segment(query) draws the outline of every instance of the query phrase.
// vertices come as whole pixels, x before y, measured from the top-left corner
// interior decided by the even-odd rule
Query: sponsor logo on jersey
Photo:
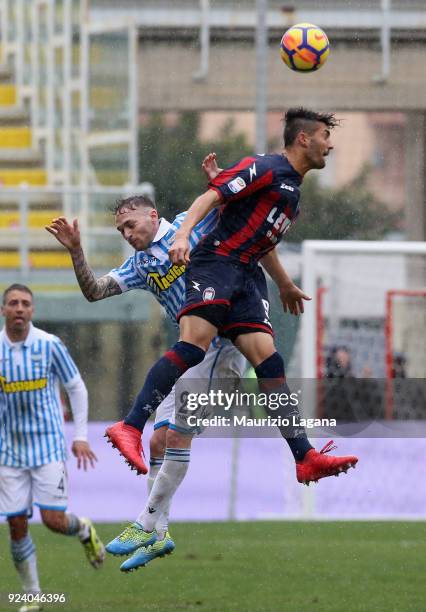
[[[159,260],[155,257],[148,257],[150,258],[145,258],[139,263],[140,267],[142,265],[150,264],[154,264]]]
[[[236,194],[243,190],[246,186],[246,184],[243,178],[242,177],[238,177],[228,183],[228,186],[231,191]]]
[[[7,382],[6,377],[0,376],[0,386],[3,392],[7,393],[11,393],[27,391],[33,391],[42,389],[47,386],[47,378],[41,378],[39,379]]]
[[[214,299],[215,295],[215,289],[212,287],[207,287],[203,292],[203,301],[210,301]]]
[[[254,181],[253,180],[253,177],[256,177],[257,171],[255,162],[252,167],[249,169],[250,177],[250,182]]]
[[[185,272],[185,265],[180,266],[178,265],[174,265],[169,268],[166,274],[162,275],[157,272],[150,272],[147,276],[147,284],[152,288],[157,291],[161,292],[169,289],[172,284]]]
[[[280,186],[280,189],[284,189],[290,191],[290,192],[294,192],[295,191],[294,187],[291,186],[284,183],[283,182]]]

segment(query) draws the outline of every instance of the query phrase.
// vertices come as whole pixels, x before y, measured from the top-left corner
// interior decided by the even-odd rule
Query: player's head
[[[1,309],[1,313],[5,318],[5,324],[6,328],[9,332],[20,333],[25,333],[28,329],[34,312],[33,295],[28,286],[16,283],[11,285],[4,291]]]
[[[139,195],[118,200],[113,211],[115,218],[116,227],[126,241],[137,251],[145,250],[152,242],[158,229],[159,223],[158,213],[154,203],[148,196]]]
[[[285,115],[285,124],[283,138],[286,151],[296,150],[299,154],[303,155],[304,160],[308,169],[320,169],[324,167],[326,163],[326,158],[333,147],[331,143],[331,130],[339,124],[333,113],[321,113],[300,107],[289,109]]]

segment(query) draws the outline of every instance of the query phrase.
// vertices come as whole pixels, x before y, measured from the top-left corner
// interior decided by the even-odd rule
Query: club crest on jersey
[[[215,289],[212,287],[207,287],[203,292],[203,300],[204,302],[211,301],[214,299],[215,295]]]
[[[172,265],[169,269],[166,274],[162,275],[157,272],[150,272],[147,276],[147,283],[149,287],[155,290],[157,294],[168,289],[185,271],[185,265],[180,266],[176,265]]]
[[[236,194],[243,190],[246,186],[246,184],[243,178],[239,177],[235,178],[235,179],[228,183],[228,186],[231,191]]]

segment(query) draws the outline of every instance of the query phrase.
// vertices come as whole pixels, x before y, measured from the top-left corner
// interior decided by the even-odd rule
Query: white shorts
[[[247,362],[243,355],[237,350],[230,340],[222,339],[219,340],[215,339],[210,346],[202,362],[186,371],[181,378],[205,380],[207,385],[213,380],[218,379],[238,379],[242,378],[247,367]],[[154,427],[155,430],[161,427],[175,424],[175,386],[172,390],[157,408]],[[190,433],[201,433],[201,431],[193,431]]]
[[[43,509],[66,510],[68,499],[68,478],[65,463],[56,461],[34,468],[18,468],[0,465],[0,515],[15,516],[26,514],[31,515],[33,503]]]

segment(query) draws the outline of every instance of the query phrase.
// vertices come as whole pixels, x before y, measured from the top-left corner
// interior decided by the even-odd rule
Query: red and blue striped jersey
[[[215,229],[204,238],[195,250],[206,250],[242,263],[254,263],[275,247],[285,233],[296,219],[299,213],[300,186],[302,178],[283,155],[279,154],[248,156],[233,166],[223,171],[209,184],[209,188],[214,189],[220,196],[223,205],[218,223]]]

